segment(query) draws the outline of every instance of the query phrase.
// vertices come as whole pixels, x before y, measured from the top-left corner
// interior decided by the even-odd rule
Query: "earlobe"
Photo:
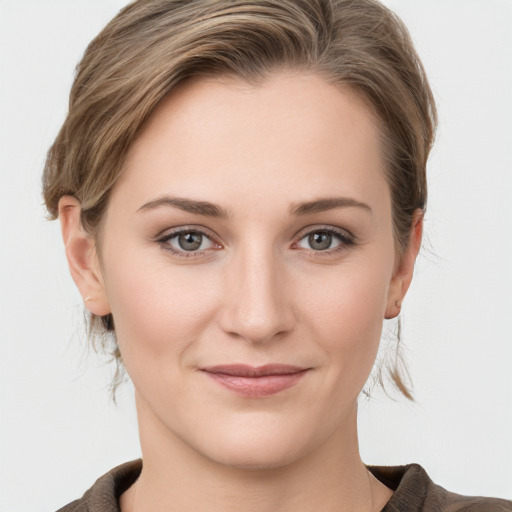
[[[98,259],[94,240],[83,228],[80,221],[81,208],[77,199],[71,196],[63,196],[59,201],[59,216],[66,255],[71,275],[80,292],[89,311],[98,316],[103,316],[111,312],[108,302]]]
[[[388,292],[388,297],[385,318],[388,319],[394,318],[400,314],[403,299],[411,283],[414,269],[414,265],[421,246],[422,235],[423,231],[423,211],[418,209],[414,215],[408,245],[401,259],[400,264],[395,271],[392,278]]]

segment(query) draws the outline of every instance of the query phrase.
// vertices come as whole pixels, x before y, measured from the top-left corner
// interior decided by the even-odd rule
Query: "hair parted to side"
[[[376,0],[138,0],[125,7],[89,45],[77,69],[70,96],[68,116],[48,154],[43,177],[43,194],[51,218],[58,217],[58,201],[64,195],[73,195],[81,204],[81,221],[85,230],[98,242],[101,223],[111,191],[121,174],[127,153],[143,125],[162,99],[180,83],[190,77],[224,75],[238,77],[251,83],[260,84],[274,71],[282,69],[297,70],[320,75],[331,83],[348,86],[362,98],[380,121],[381,136],[392,200],[395,244],[398,257],[407,246],[414,213],[417,209],[425,210],[427,194],[426,179],[426,163],[433,141],[437,120],[434,100],[423,68],[406,28],[397,16]],[[122,370],[121,356],[115,340],[114,318],[107,317],[90,317],[90,334],[112,340],[112,354]],[[390,372],[392,380],[406,397],[412,398],[400,374],[397,360]]]

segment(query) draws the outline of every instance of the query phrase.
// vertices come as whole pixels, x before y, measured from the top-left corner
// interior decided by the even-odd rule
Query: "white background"
[[[458,493],[512,497],[512,0],[390,0],[386,3],[400,15],[409,27],[428,72],[440,112],[440,131],[429,169],[430,199],[426,224],[427,244],[420,258],[413,287],[404,305],[404,346],[415,385],[416,403],[392,400],[377,391],[370,402],[362,402],[360,420],[361,450],[366,463],[385,464],[421,463],[436,482]],[[121,0],[0,0],[0,489],[0,512],[51,511],[80,496],[98,476],[117,464],[140,456],[130,385],[122,387],[117,408],[109,400],[107,388],[112,370],[94,355],[86,355],[81,301],[67,272],[58,223],[45,221],[40,192],[40,177],[45,153],[64,118],[73,69],[87,43],[125,2]]]

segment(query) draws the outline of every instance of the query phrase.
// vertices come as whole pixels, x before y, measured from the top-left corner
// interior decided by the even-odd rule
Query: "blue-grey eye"
[[[298,243],[299,247],[316,251],[325,251],[339,246],[342,242],[341,240],[342,236],[332,232],[324,230],[319,230],[310,233],[302,238]]]
[[[333,236],[329,233],[321,232],[316,232],[318,233],[313,233],[308,236],[308,242],[311,248],[315,250],[325,250],[330,248],[332,243]]]
[[[184,233],[180,234],[177,238],[180,248],[186,251],[194,251],[199,249],[202,243],[203,237],[200,233],[188,232],[190,233]]]
[[[205,250],[213,247],[214,243],[205,235],[197,231],[181,231],[183,232],[176,233],[167,239],[167,243],[174,249],[178,251],[192,252],[196,251]]]

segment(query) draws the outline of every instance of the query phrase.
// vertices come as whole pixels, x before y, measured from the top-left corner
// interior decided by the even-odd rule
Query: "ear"
[[[408,245],[402,257],[398,266],[395,270],[392,278],[388,292],[388,297],[385,318],[388,319],[395,318],[400,312],[402,302],[410,285],[412,279],[415,261],[421,246],[423,227],[423,211],[418,209],[414,214]]]
[[[81,294],[84,299],[87,309],[96,315],[103,316],[111,312],[107,298],[104,283],[98,258],[94,239],[84,231],[80,221],[81,208],[79,203],[73,196],[63,196],[59,201],[58,208],[62,234],[66,254],[71,275]]]

